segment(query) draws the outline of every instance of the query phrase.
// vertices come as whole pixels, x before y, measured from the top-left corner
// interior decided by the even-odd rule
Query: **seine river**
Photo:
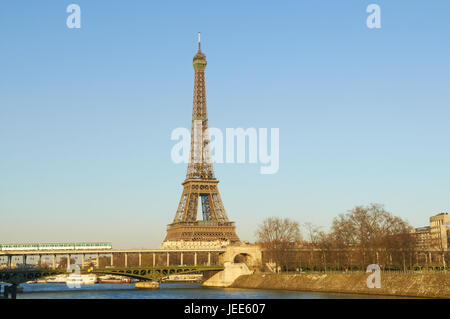
[[[161,284],[159,289],[153,290],[147,290],[135,289],[133,284],[103,284],[85,285],[80,288],[70,288],[63,284],[25,284],[21,285],[24,289],[23,293],[18,293],[17,298],[22,299],[94,299],[98,298],[103,299],[201,299],[213,298],[224,299],[230,298],[232,299],[247,298],[261,299],[268,298],[291,299],[328,299],[343,298],[347,299],[358,298],[381,298],[378,296],[326,293],[271,290],[243,289],[230,288],[224,289],[203,288],[199,285],[181,284]]]

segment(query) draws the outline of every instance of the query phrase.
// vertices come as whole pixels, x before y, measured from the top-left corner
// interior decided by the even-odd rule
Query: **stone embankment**
[[[450,298],[450,274],[438,273],[381,273],[381,288],[368,288],[366,283],[369,273],[309,273],[307,274],[255,274],[238,276],[229,287],[238,288],[269,289],[305,291],[339,293],[370,294],[393,296],[422,297],[433,298]]]

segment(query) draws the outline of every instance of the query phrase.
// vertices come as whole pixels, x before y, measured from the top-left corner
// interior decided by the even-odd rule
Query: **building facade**
[[[445,250],[450,250],[450,215],[447,213],[441,213],[434,216],[430,217],[430,236],[431,244],[432,248],[436,249]]]
[[[416,248],[420,250],[424,250],[429,249],[435,250],[450,251],[450,215],[447,213],[440,213],[430,217],[430,226],[426,226],[417,228],[413,230],[415,237]]]
[[[412,231],[413,233],[414,231],[416,248],[421,250],[425,250],[430,248],[431,244],[431,227],[429,226],[425,226],[423,227],[416,228]]]

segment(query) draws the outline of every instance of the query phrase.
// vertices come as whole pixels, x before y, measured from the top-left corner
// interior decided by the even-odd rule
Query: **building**
[[[430,236],[431,244],[432,248],[436,249],[445,250],[450,250],[450,215],[447,213],[441,213],[434,216],[430,217]]]
[[[415,237],[416,248],[419,249],[426,249],[430,248],[431,240],[431,227],[429,226],[425,226],[423,227],[415,228],[412,232],[414,233]]]
[[[426,249],[450,251],[450,215],[447,213],[441,213],[434,216],[430,217],[430,226],[419,227],[412,231],[415,235],[416,247],[418,249]]]
[[[84,259],[82,266],[83,268],[94,267],[99,267],[97,258],[93,257],[89,258]]]

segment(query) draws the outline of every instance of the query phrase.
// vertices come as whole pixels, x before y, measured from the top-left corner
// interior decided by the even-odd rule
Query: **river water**
[[[387,298],[378,296],[347,294],[324,293],[318,292],[300,292],[294,291],[272,290],[225,288],[218,289],[212,288],[204,288],[199,285],[185,284],[161,284],[159,289],[153,290],[147,290],[135,289],[133,284],[104,284],[84,285],[79,288],[70,288],[65,284],[22,284],[24,291],[16,296],[19,299],[124,299],[205,299],[209,298],[216,299],[238,299],[242,298],[257,299],[273,298],[284,299],[331,299],[342,298],[346,299],[363,298]]]

